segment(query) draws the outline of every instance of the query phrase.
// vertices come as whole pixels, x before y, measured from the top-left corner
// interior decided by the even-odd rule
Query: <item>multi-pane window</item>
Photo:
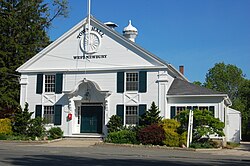
[[[215,107],[216,106],[171,106],[171,109],[173,109],[174,113],[172,114],[177,115],[182,111],[187,110],[189,111],[190,110],[196,110],[194,109],[203,110],[207,110],[211,112],[212,114],[213,115],[214,115]]]
[[[129,125],[134,125],[138,124],[138,107],[136,106],[126,106],[126,124]]]
[[[126,73],[126,91],[138,91],[138,85],[139,81],[138,77],[138,73]]]
[[[45,75],[45,92],[55,92],[55,75]]]
[[[44,106],[44,116],[45,122],[49,124],[50,123],[54,123],[54,106]]]

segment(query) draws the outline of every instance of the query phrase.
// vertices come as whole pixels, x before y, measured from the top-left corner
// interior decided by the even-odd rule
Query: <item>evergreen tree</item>
[[[50,15],[50,11],[49,4],[44,3],[43,0],[0,0],[0,60],[0,118],[7,117],[11,116],[19,104],[19,75],[15,70],[21,65],[28,60],[45,47],[49,44],[49,38],[46,31],[50,26],[52,21],[59,16],[66,16],[67,12],[67,0],[54,0],[52,6],[56,12]]]
[[[140,123],[138,123],[142,126],[150,125],[152,124],[159,123],[162,119],[163,118],[159,116],[160,112],[158,108],[155,104],[155,102],[152,102],[151,107],[150,109],[145,112],[146,113],[142,115],[140,119]]]
[[[28,130],[30,122],[31,117],[33,113],[34,112],[29,112],[28,107],[28,103],[25,103],[25,107],[23,111],[21,110],[23,109],[18,109],[18,111],[16,112],[14,117],[13,132],[18,135],[28,135]]]

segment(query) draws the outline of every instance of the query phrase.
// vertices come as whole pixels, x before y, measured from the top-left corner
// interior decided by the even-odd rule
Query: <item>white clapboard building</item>
[[[183,66],[179,72],[170,64],[137,45],[135,41],[138,32],[136,28],[132,26],[131,21],[128,26],[124,28],[123,34],[118,33],[115,29],[116,24],[109,22],[105,24],[90,16],[90,26],[87,18],[83,20],[20,67],[16,70],[21,73],[21,94],[20,103],[23,108],[26,101],[29,105],[29,110],[34,112],[33,117],[39,116],[45,118],[47,122],[47,126],[59,126],[64,131],[64,135],[73,137],[81,135],[87,135],[91,133],[103,135],[107,135],[107,129],[106,125],[112,115],[117,115],[121,117],[124,125],[133,125],[138,124],[138,119],[150,106],[153,101],[157,104],[161,112],[161,116],[165,118],[172,118],[182,110],[198,108],[202,110],[205,109],[212,111],[215,117],[226,123],[225,131],[227,136],[229,122],[227,116],[231,102],[227,95],[222,93],[216,92],[190,83],[183,74]]]

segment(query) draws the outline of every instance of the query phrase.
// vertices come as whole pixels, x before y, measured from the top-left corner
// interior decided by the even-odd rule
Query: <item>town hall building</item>
[[[21,87],[20,102],[23,108],[26,101],[29,105],[29,110],[35,112],[32,117],[42,117],[47,121],[47,128],[57,126],[63,130],[65,136],[72,137],[82,135],[86,135],[107,136],[107,123],[112,115],[117,115],[121,117],[124,125],[134,125],[138,124],[139,116],[143,114],[150,107],[153,100],[159,108],[160,114],[163,118],[172,118],[181,111],[197,108],[201,110],[207,109],[217,118],[225,123],[225,138],[229,141],[239,141],[240,137],[240,120],[239,116],[230,121],[230,112],[239,115],[238,112],[229,108],[231,102],[227,94],[213,91],[190,83],[183,73],[183,65],[178,71],[175,67],[139,46],[135,42],[138,31],[129,20],[129,26],[124,28],[123,34],[118,33],[115,29],[117,25],[111,22],[103,23],[91,16],[89,21],[87,17],[16,70],[21,74],[21,79],[20,83]]]

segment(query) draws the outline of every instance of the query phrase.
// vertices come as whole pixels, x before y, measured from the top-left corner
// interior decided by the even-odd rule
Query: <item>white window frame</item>
[[[125,86],[126,91],[139,91],[139,73],[137,72],[126,72],[125,75],[125,85],[126,87]],[[134,83],[135,85],[135,86],[133,85]],[[129,76],[131,77],[128,77]],[[131,80],[128,80],[129,79]]]
[[[209,107],[214,107],[214,117],[216,117],[216,113],[215,112],[217,111],[218,107],[216,105],[210,104],[186,104],[188,105],[184,104],[174,104],[169,106],[171,107],[170,108],[172,107],[170,106],[174,106],[175,108],[175,114],[177,115],[182,111],[183,111],[183,109],[181,110],[176,109],[178,108],[185,107],[184,111],[185,110],[188,110],[187,107],[192,107],[193,110],[193,107],[197,107],[198,110],[200,107],[208,107],[208,111],[209,111]]]

